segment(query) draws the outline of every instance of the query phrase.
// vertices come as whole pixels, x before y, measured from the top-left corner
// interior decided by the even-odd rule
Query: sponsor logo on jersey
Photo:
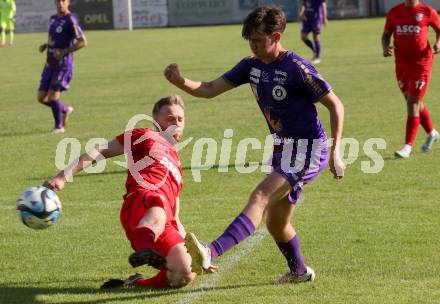
[[[281,70],[277,70],[276,68],[275,73],[275,75],[280,75],[284,77],[287,77],[287,72]]]
[[[275,76],[273,79],[273,82],[275,82],[279,84],[285,84],[285,83],[287,79],[284,77]]]
[[[250,79],[253,83],[258,84],[259,82],[259,78],[257,78],[250,76]]]
[[[419,34],[421,30],[421,27],[417,25],[397,25],[396,30],[397,34],[400,35],[415,34]]]
[[[175,165],[167,158],[166,157],[162,157],[162,158],[160,161],[160,163],[168,169],[171,173],[171,174],[175,179],[178,184],[181,184],[182,180],[181,175],[179,171]]]
[[[256,77],[256,78],[260,78],[261,76],[261,70],[256,68],[252,68],[250,72],[250,75]]]
[[[423,19],[423,14],[422,13],[418,13],[415,15],[415,19],[417,22],[421,22]]]
[[[274,99],[278,101],[281,101],[285,99],[287,95],[287,92],[285,88],[280,85],[276,85],[273,89],[272,94]]]

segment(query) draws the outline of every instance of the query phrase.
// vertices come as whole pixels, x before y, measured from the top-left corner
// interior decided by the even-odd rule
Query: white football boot
[[[275,285],[290,283],[301,283],[310,281],[314,281],[315,277],[315,273],[313,269],[309,267],[306,267],[306,271],[304,274],[300,275],[293,273],[290,271],[286,272],[284,275],[277,279],[272,282]]]
[[[395,151],[394,155],[395,155],[396,158],[409,158],[412,148],[410,145],[406,144],[402,147],[402,149]]]
[[[64,127],[60,127],[62,128],[56,128],[52,129],[51,133],[54,134],[60,134],[65,132],[65,131]]]
[[[63,113],[63,126],[66,126],[69,116],[73,113],[74,109],[73,107],[69,106],[68,105],[66,113]]]
[[[315,65],[320,63],[321,62],[319,57],[314,57],[311,61],[311,63]]]
[[[422,151],[426,153],[429,152],[431,148],[433,143],[439,141],[440,137],[439,131],[433,130],[434,131],[427,135],[425,142],[422,147]]]
[[[192,269],[195,273],[200,274],[204,273],[204,271],[208,270],[211,265],[211,253],[209,247],[199,242],[194,234],[189,232],[185,237],[185,245],[188,251],[188,252],[192,259]]]

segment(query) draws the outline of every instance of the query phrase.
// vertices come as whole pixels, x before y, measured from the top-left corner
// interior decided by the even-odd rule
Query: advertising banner
[[[56,13],[55,5],[53,1],[44,1],[22,0],[16,0],[17,14],[15,18],[16,24],[16,32],[44,32],[48,30],[50,16]]]
[[[168,7],[169,26],[190,25],[221,24],[230,23],[235,21],[233,13],[233,4],[237,1],[229,0],[169,0]]]
[[[161,27],[166,27],[168,23],[167,0],[132,0],[132,9],[133,27],[136,28]],[[128,28],[128,5],[127,0],[113,0],[114,18],[114,28]]]
[[[79,20],[81,27],[86,30],[91,29],[113,29],[113,0],[71,0],[70,10],[75,13]]]

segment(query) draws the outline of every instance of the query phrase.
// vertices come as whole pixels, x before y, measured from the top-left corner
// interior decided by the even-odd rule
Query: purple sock
[[[306,45],[313,51],[315,51],[314,45],[313,44],[311,40],[310,39],[306,39],[304,40],[303,40]]]
[[[288,264],[289,269],[294,273],[302,274],[306,271],[306,267],[303,259],[301,253],[299,239],[297,235],[288,242],[278,242],[276,243],[282,253],[286,259]]]
[[[55,121],[55,128],[62,128],[63,126],[63,110],[65,109],[65,105],[58,99],[56,100],[55,100],[48,102],[48,104],[52,109],[53,116]]]
[[[320,58],[321,45],[319,40],[315,40],[315,56],[316,58]]]
[[[245,239],[252,234],[256,230],[251,220],[244,214],[240,213],[236,219],[229,225],[223,234],[209,245],[211,252],[211,260],[213,261],[219,256],[223,254],[230,249]]]

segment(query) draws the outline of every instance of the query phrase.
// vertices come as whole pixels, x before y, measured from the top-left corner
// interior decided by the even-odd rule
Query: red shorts
[[[419,66],[406,66],[396,65],[396,75],[399,87],[402,93],[406,93],[410,95],[415,96],[420,100],[422,100],[426,92],[429,83],[431,79],[431,74],[432,70],[430,66],[429,67]]]
[[[131,236],[134,230],[138,225],[140,221],[145,214],[148,208],[155,207],[160,207],[164,209],[166,214],[166,219],[165,228],[162,234],[158,238],[154,244],[153,249],[157,251],[161,256],[165,257],[171,248],[180,243],[184,242],[183,238],[179,232],[177,224],[174,217],[173,209],[164,196],[154,191],[138,190],[125,195],[124,196],[124,201],[120,213],[120,220],[125,231],[127,237],[131,242]]]

